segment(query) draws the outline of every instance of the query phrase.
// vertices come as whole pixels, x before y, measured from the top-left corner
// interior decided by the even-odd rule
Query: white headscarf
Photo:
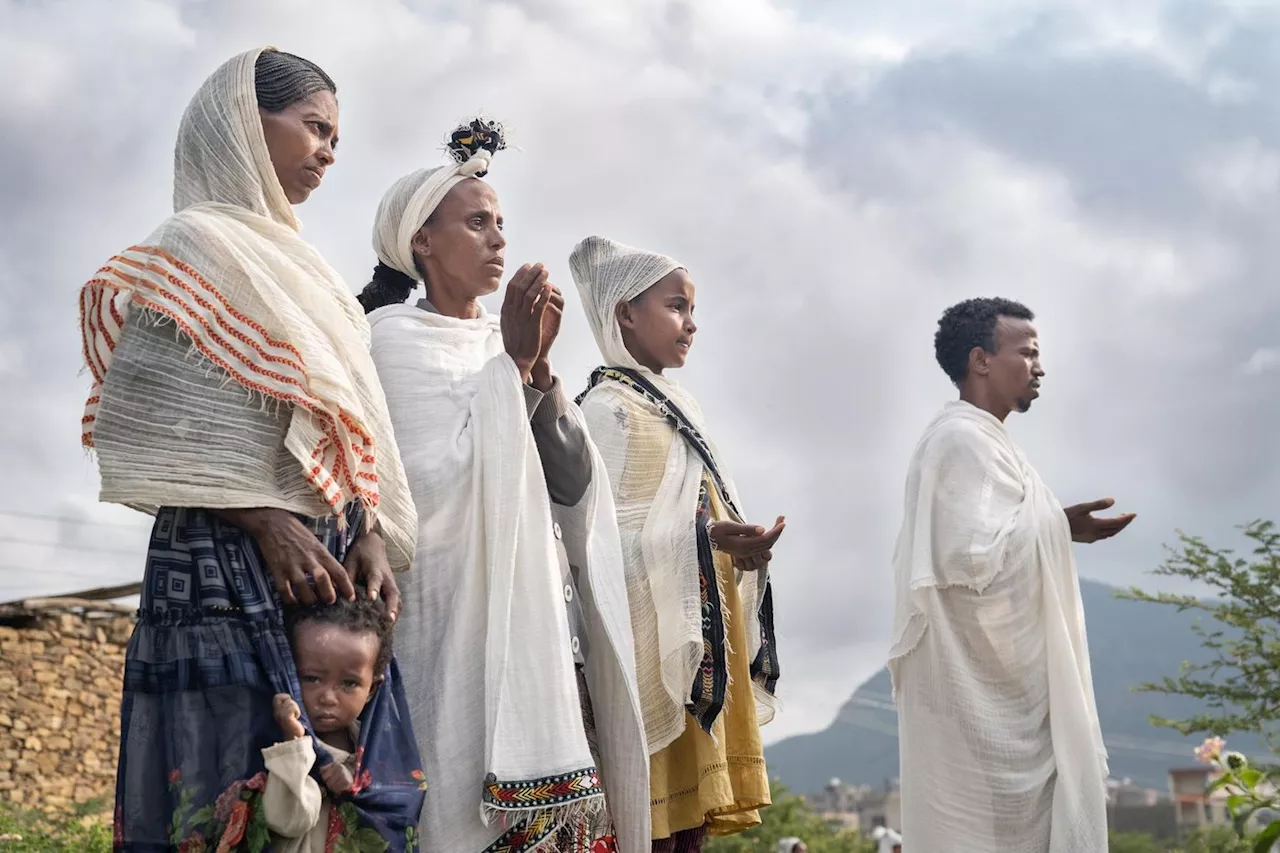
[[[317,505],[342,518],[345,505],[359,499],[369,509],[368,520],[381,519],[393,568],[406,568],[411,558],[416,519],[377,375],[368,351],[370,330],[360,306],[338,273],[296,231],[300,227],[272,165],[257,105],[254,67],[264,47],[235,56],[204,81],[182,118],[175,154],[174,213],[143,243],[114,256],[82,289],[80,308],[84,355],[95,381],[82,421],[84,445],[97,449],[102,478],[102,499],[153,512],[160,506],[236,507],[265,505],[313,515]],[[144,310],[171,323],[189,339],[192,350],[218,371],[206,377],[211,390],[231,379],[256,398],[287,405],[290,417],[284,448],[298,461],[298,472],[319,498],[302,504],[283,499],[280,484],[253,480],[260,459],[272,450],[251,447],[252,408],[246,404],[241,429],[191,438],[181,429],[166,440],[94,440],[98,411],[121,422],[157,423],[172,415],[172,404],[120,380],[106,383],[112,357],[131,311]],[[222,457],[241,452],[245,470],[231,471],[208,463],[207,443],[228,442]],[[193,384],[183,403],[198,406],[202,388]]]
[[[399,179],[385,193],[378,207],[372,235],[373,248],[380,261],[417,281],[424,280],[415,263],[412,244],[414,236],[453,187],[469,178],[479,178],[486,174],[492,161],[492,153],[482,148],[473,152],[451,145],[450,152],[456,162],[451,165],[419,169]],[[474,131],[480,119],[470,125]],[[489,125],[481,124],[482,131]],[[505,143],[499,142],[499,147],[505,147]]]
[[[255,66],[260,55],[275,48],[265,47],[236,55],[209,76],[192,99],[181,120],[175,152],[174,212],[179,212],[198,205],[221,204],[242,209],[280,224],[295,232],[300,231],[301,225],[276,175],[265,140],[255,87]]]
[[[631,247],[599,236],[591,236],[580,242],[570,256],[571,271],[594,335],[607,365],[639,369],[652,376],[651,372],[637,362],[626,348],[615,313],[617,305],[635,298],[682,265],[671,257]]]
[[[700,457],[677,435],[663,459],[643,451],[656,445],[644,436],[673,430],[659,406],[614,382],[604,382],[591,389],[582,401],[582,410],[608,470],[615,495],[627,575],[637,658],[637,677],[651,755],[678,739],[686,724],[685,704],[703,656],[703,642],[696,520],[705,467]],[[618,304],[635,298],[682,265],[672,258],[593,235],[578,243],[570,257],[571,271],[606,366],[629,368],[638,371],[681,409],[710,446],[733,499],[738,495],[723,459],[707,431],[699,405],[678,383],[639,364],[626,348],[616,314]],[[745,610],[748,660],[754,660],[761,646],[760,612],[767,588],[768,570],[738,573],[739,591]],[[658,492],[652,495],[624,495],[618,492],[625,469],[651,465],[665,469]],[[777,704],[762,683],[753,684],[760,724],[771,721]]]

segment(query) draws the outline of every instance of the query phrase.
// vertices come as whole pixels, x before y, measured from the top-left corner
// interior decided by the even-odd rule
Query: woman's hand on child
[[[400,595],[387,556],[385,542],[381,534],[375,529],[361,535],[352,546],[345,559],[344,567],[353,581],[364,584],[370,599],[383,598],[388,615],[392,621],[396,620],[400,606]]]
[[[274,695],[273,704],[274,717],[285,738],[289,740],[305,737],[305,731],[300,721],[301,713],[297,704],[289,694],[282,693]]]
[[[287,511],[271,508],[221,510],[216,514],[252,535],[257,543],[270,574],[277,593],[286,605],[325,603],[335,603],[337,596],[353,600],[355,591],[347,572],[299,519]]]

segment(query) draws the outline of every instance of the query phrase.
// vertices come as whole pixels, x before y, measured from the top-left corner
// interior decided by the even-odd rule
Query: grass
[[[74,853],[110,853],[112,846],[112,833],[110,825],[104,825],[90,818],[104,809],[103,803],[90,803],[82,807],[72,816],[50,817],[34,811],[0,803],[0,853]]]

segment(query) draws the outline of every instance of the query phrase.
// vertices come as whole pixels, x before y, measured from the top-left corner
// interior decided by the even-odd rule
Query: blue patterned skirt
[[[138,621],[126,653],[115,811],[115,851],[215,850],[222,841],[232,850],[270,851],[270,843],[259,804],[265,779],[261,749],[282,740],[271,709],[274,694],[289,693],[302,706],[299,684],[284,626],[282,607],[254,538],[204,509],[164,508],[157,514],[149,545]],[[343,835],[373,828],[394,852],[417,850],[417,824],[425,783],[394,660],[387,678],[363,713],[357,774],[364,782],[355,796],[335,804],[330,830]],[[345,531],[334,518],[301,519],[340,563],[363,529],[363,512],[357,504],[348,513]],[[323,762],[329,755],[317,748]]]

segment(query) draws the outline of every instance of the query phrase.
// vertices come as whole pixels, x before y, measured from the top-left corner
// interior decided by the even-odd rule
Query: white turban
[[[423,280],[415,265],[412,247],[413,237],[435,210],[450,190],[459,183],[470,178],[481,178],[488,172],[494,152],[507,148],[503,126],[495,121],[477,117],[456,127],[445,147],[455,161],[451,165],[418,170],[399,179],[385,194],[379,205],[373,231],[373,248],[380,261],[417,281]]]
[[[598,236],[591,236],[581,241],[571,253],[569,265],[598,345],[607,365],[642,369],[626,349],[616,315],[616,305],[635,298],[674,270],[683,268],[682,264],[667,256],[635,248]]]
[[[373,231],[373,248],[380,261],[418,281],[422,281],[422,274],[416,269],[412,247],[413,237],[452,188],[463,181],[485,173],[489,167],[492,156],[487,150],[479,150],[464,162],[440,167],[419,169],[399,179],[384,195],[379,205]]]

